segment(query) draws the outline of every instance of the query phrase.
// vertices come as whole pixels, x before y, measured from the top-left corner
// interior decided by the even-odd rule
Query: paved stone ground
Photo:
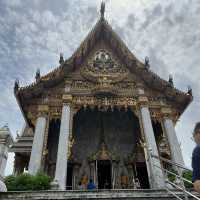
[[[82,200],[91,199],[118,200],[122,199],[124,200],[128,199],[129,200],[131,199],[136,200],[163,200],[161,199],[168,200],[173,200],[177,199],[167,192],[168,191],[162,190],[106,190],[84,191],[54,191],[50,190],[52,191],[46,191],[24,192],[14,192],[0,193],[0,200],[63,200],[72,199],[70,200],[78,199]],[[184,199],[184,194],[175,190],[174,190],[179,197],[183,199]],[[195,199],[193,198],[188,198],[191,199]]]

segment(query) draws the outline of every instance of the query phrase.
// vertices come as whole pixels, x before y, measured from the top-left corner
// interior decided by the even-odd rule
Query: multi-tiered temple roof
[[[37,71],[36,78],[36,82],[24,87],[19,87],[18,81],[16,82],[14,91],[18,102],[24,116],[28,123],[31,125],[31,122],[28,115],[28,110],[27,110],[30,100],[35,98],[42,97],[45,91],[49,90],[54,87],[63,82],[71,75],[78,70],[79,70],[85,65],[87,58],[91,52],[95,47],[97,43],[101,42],[105,43],[118,58],[127,69],[138,78],[138,80],[148,88],[156,92],[156,97],[154,94],[154,98],[161,99],[165,98],[169,103],[171,105],[178,110],[178,116],[180,116],[192,100],[192,94],[190,89],[188,92],[183,92],[174,87],[172,80],[168,81],[162,79],[149,68],[148,60],[144,63],[138,60],[133,53],[129,50],[125,44],[115,32],[108,23],[101,12],[101,17],[98,21],[94,27],[89,33],[85,39],[71,57],[65,60],[61,55],[60,64],[57,68],[45,75],[40,77],[40,73]]]

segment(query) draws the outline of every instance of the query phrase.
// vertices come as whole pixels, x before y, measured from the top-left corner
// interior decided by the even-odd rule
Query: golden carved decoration
[[[49,109],[48,105],[38,105],[38,111],[41,112],[48,112],[49,110]]]
[[[95,153],[90,156],[89,159],[90,160],[94,161],[95,160],[113,160],[113,155],[109,152],[105,143],[106,142],[102,142],[100,146],[100,149]]]
[[[110,152],[107,147],[105,143],[106,142],[102,142],[98,151],[97,152],[92,154],[88,157],[89,161],[102,160],[108,160],[119,161],[119,156],[116,155],[115,152]]]
[[[111,83],[111,79],[110,81],[107,77],[101,77],[103,78],[99,80],[99,84],[96,85],[92,90],[92,94],[97,95],[102,95],[106,96],[113,95],[117,95],[118,91],[115,86]]]
[[[64,93],[65,92],[67,93],[71,91],[71,81],[65,81]]]
[[[106,79],[110,81],[112,83],[119,82],[126,78],[128,74],[128,70],[125,68],[119,65],[112,57],[110,53],[103,49],[97,51],[92,59],[88,61],[87,65],[81,69],[81,74],[87,79],[93,82],[95,82],[99,83],[105,80]]]
[[[83,80],[85,81],[79,80],[75,80],[74,82],[73,80],[72,86],[72,90],[88,90],[92,89],[95,85],[95,83],[90,82]]]
[[[45,149],[43,152],[43,156],[46,156],[48,153],[48,149]]]
[[[136,90],[136,83],[132,81],[125,81],[116,83],[115,82],[115,86],[121,90]]]
[[[110,83],[109,80],[105,79],[105,80],[99,83],[90,82],[86,80],[74,80],[72,83],[71,89],[71,93],[74,95],[82,94],[96,96],[108,96],[106,97],[115,96],[126,96],[128,97],[133,96],[137,96],[137,94],[136,83],[133,81],[126,81],[114,83]]]
[[[105,50],[101,49],[102,50],[97,51],[92,59],[90,59],[86,65],[86,66],[81,69],[81,73],[84,78],[96,84],[92,90],[92,93],[96,95],[117,95],[117,88],[115,88],[114,83],[119,82],[126,78],[128,75],[128,70],[125,68],[119,65],[112,57],[110,53]]]
[[[172,110],[168,107],[165,107],[161,108],[161,113],[163,117],[167,117],[167,118],[171,116],[172,116]]]
[[[98,160],[110,160],[110,154],[104,142],[101,144],[101,148],[99,152],[98,153]]]
[[[150,109],[150,113],[151,117],[155,120],[161,121],[162,117],[162,112],[161,114],[160,109]]]
[[[65,85],[69,85],[70,86],[72,82],[73,81],[69,80],[65,79],[64,83],[65,81]]]
[[[138,104],[141,105],[147,105],[148,103],[148,98],[145,96],[139,96],[138,99]]]
[[[70,158],[72,154],[71,149],[72,151],[72,147],[74,143],[74,137],[73,139],[72,134],[70,134],[69,139],[69,143],[67,144],[68,146],[68,155],[67,153],[68,160]]]
[[[51,106],[49,111],[50,113],[50,117],[53,118],[57,118],[61,116],[62,108],[61,106],[52,106],[52,108]]]
[[[46,124],[44,137],[43,152],[43,157],[44,155],[43,159],[48,153],[47,145],[49,133],[49,122],[50,120],[48,116],[47,121],[47,123]]]
[[[27,115],[28,119],[33,119],[34,117],[34,115],[29,111]]]
[[[60,118],[61,116],[61,112],[52,112],[50,115],[51,119],[54,118]]]
[[[171,109],[167,107],[166,108],[162,107],[164,108],[161,108],[161,111],[164,115],[164,113],[171,114],[172,112],[172,110]]]
[[[72,101],[72,95],[68,94],[63,94],[62,98],[63,102],[64,102],[68,103]]]
[[[166,155],[170,156],[170,150],[168,142],[166,137],[164,135],[159,143],[159,151],[161,155]]]
[[[137,101],[136,102],[136,98],[130,97],[115,97],[117,98],[112,97],[108,98],[108,97],[97,98],[93,96],[74,96],[72,102],[75,105],[87,105],[104,106],[135,106]]]
[[[47,105],[38,105],[38,114],[37,112],[38,118],[40,116],[47,115],[49,111],[49,106]]]

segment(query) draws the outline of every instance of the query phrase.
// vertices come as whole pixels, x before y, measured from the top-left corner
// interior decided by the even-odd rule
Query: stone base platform
[[[139,200],[173,200],[178,199],[164,190],[151,190],[147,189],[149,190],[105,190],[83,191],[51,191],[45,191],[23,192],[14,192],[0,193],[0,199],[3,200],[58,200],[77,199],[82,200],[91,199],[118,200],[122,199],[124,200],[128,199]],[[176,190],[171,190],[174,191],[180,198],[184,199],[184,197],[183,193]],[[192,199],[194,198],[190,198],[188,199]]]

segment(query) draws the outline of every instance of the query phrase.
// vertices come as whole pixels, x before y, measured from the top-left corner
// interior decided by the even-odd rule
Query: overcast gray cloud
[[[16,78],[20,80],[20,85],[25,85],[32,82],[37,68],[40,68],[42,75],[53,69],[58,65],[59,53],[63,52],[65,58],[68,58],[75,50],[97,21],[99,16],[100,0],[96,1],[90,0],[75,0],[71,1],[65,0],[56,1],[52,0],[22,0],[0,0],[0,88],[1,92],[0,105],[0,125],[8,124],[14,136],[23,126],[24,121],[13,94],[13,85]],[[142,61],[146,55],[150,57],[151,68],[163,78],[168,80],[168,75],[172,74],[174,78],[175,86],[180,89],[186,91],[188,85],[192,85],[194,96],[194,100],[180,119],[176,127],[177,132],[181,145],[187,166],[190,166],[190,162],[191,152],[194,145],[190,138],[194,123],[199,120],[200,98],[199,92],[200,88],[199,80],[200,46],[200,0],[183,0],[179,1],[171,0],[122,0],[107,0],[105,16],[113,28],[125,42],[132,52]],[[10,173],[12,167],[8,166],[7,173]]]

